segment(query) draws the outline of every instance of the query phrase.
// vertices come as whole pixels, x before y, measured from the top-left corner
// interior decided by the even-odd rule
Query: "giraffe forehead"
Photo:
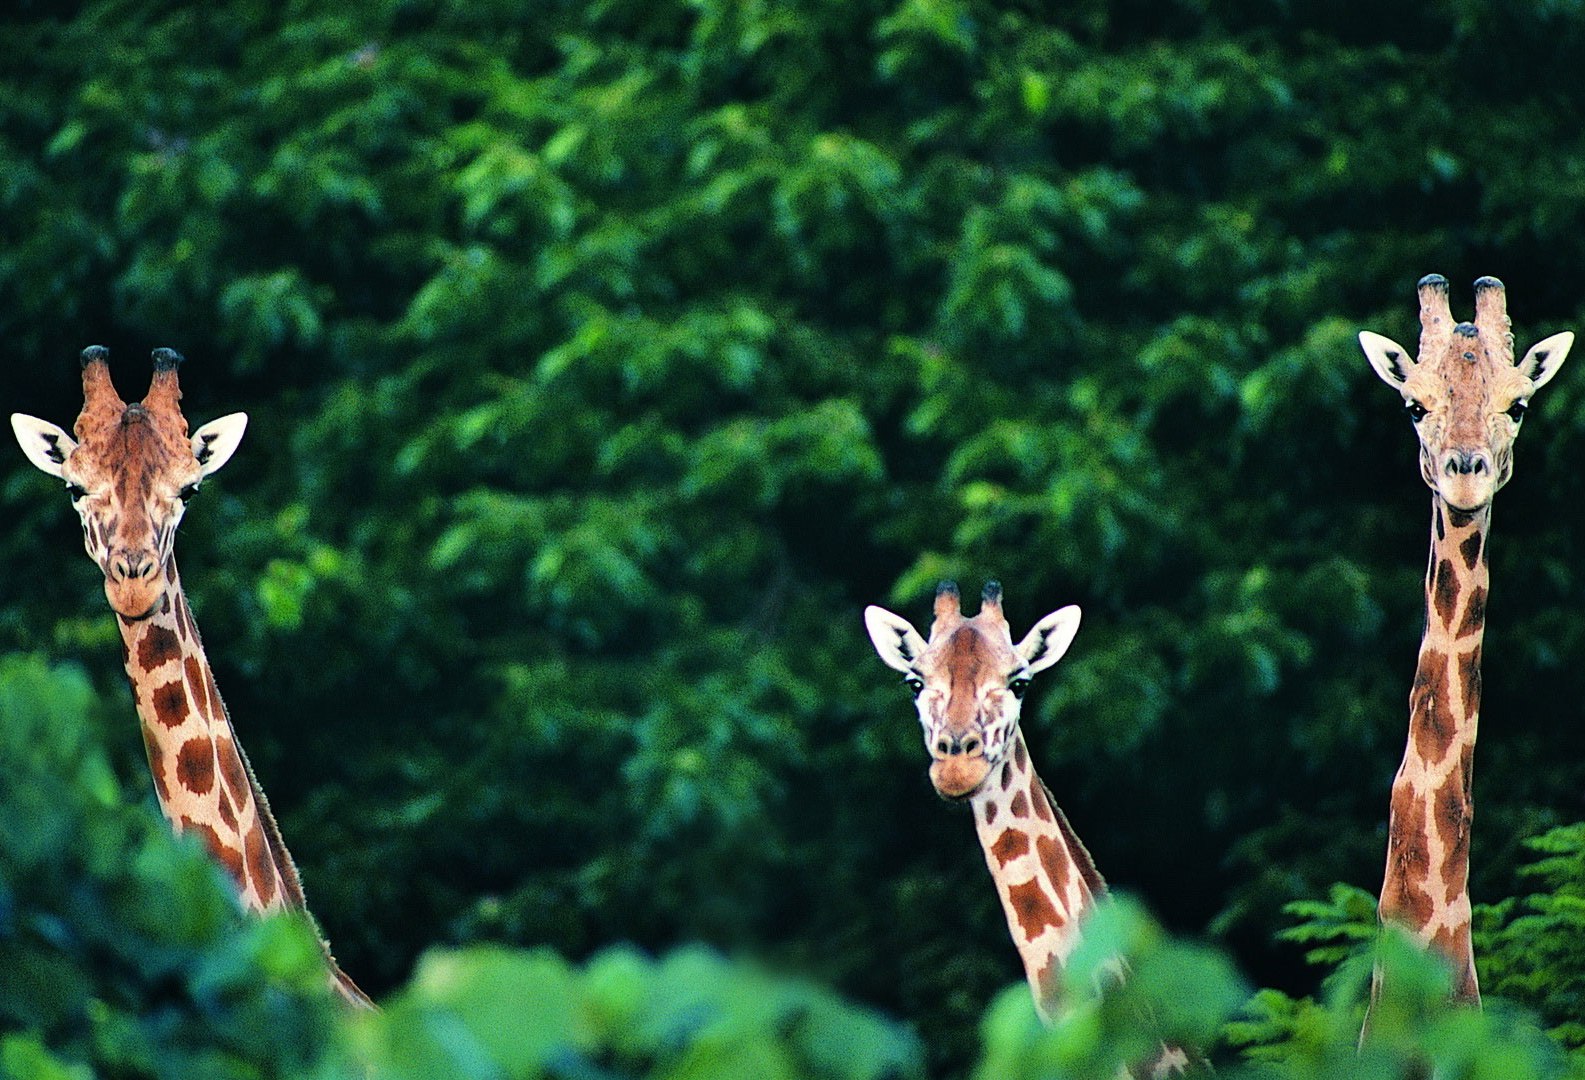
[[[961,624],[936,646],[931,647],[929,658],[929,670],[931,674],[950,680],[954,688],[977,684],[983,680],[1005,677],[1017,664],[1017,656],[1011,645],[988,633],[972,619]]]
[[[1508,359],[1504,350],[1492,348],[1482,335],[1455,332],[1439,347],[1422,356],[1405,383],[1405,389],[1426,404],[1446,403],[1454,408],[1482,408],[1501,398],[1511,399],[1527,390],[1529,381]],[[1501,408],[1512,402],[1506,399],[1498,403]]]
[[[92,477],[115,482],[119,488],[124,483],[147,485],[162,477],[179,483],[200,470],[185,433],[157,421],[152,413],[135,404],[126,407],[113,421],[85,423],[80,418],[77,431],[80,442],[69,459],[72,472],[80,478]]]
[[[184,435],[163,427],[138,405],[131,405],[111,424],[97,425],[78,423],[81,440],[64,467],[67,478],[99,494],[100,498],[79,503],[81,512],[99,519],[104,530],[99,535],[108,543],[112,535],[120,537],[119,543],[138,543],[137,537],[149,529],[162,530],[179,508],[173,497],[176,491],[199,476],[200,467]]]

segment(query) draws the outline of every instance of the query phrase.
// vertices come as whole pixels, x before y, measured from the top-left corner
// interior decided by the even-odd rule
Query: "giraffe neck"
[[[1491,507],[1470,513],[1455,510],[1434,496],[1430,558],[1426,578],[1426,624],[1411,692],[1409,734],[1405,754],[1392,788],[1387,863],[1379,908],[1382,919],[1400,924],[1453,964],[1455,998],[1478,1003],[1479,994],[1470,936],[1471,906],[1467,885],[1473,804],[1472,773],[1481,689],[1481,656],[1489,581],[1486,547]]]
[[[163,813],[177,833],[196,832],[231,880],[245,909],[259,915],[285,909],[309,915],[298,875],[267,801],[238,741],[203,649],[198,630],[182,589],[174,558],[164,565],[165,589],[150,615],[140,620],[117,619],[122,634],[124,663],[134,697],[157,798]],[[338,967],[321,937],[334,988],[346,999],[362,1006],[372,1003]]]
[[[1059,973],[1079,941],[1081,918],[1107,889],[1090,856],[1032,767],[1021,732],[1015,732],[1012,751],[971,801],[978,835],[1038,1009],[1048,1022],[1054,1010]]]

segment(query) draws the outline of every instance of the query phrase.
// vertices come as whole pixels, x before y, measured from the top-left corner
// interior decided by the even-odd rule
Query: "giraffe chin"
[[[143,620],[153,614],[163,593],[164,581],[157,578],[151,581],[144,580],[117,583],[106,580],[104,590],[111,609],[122,619],[130,622]]]
[[[969,798],[981,787],[990,772],[990,765],[983,755],[957,755],[937,760],[931,765],[929,773],[932,784],[939,795],[948,801],[959,801]]]
[[[1444,481],[1435,485],[1434,491],[1448,507],[1467,514],[1476,513],[1486,508],[1492,503],[1496,490],[1496,485],[1489,481],[1472,483],[1466,482]]]

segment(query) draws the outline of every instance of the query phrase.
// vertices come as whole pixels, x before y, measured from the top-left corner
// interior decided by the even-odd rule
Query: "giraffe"
[[[245,911],[261,914],[287,909],[308,914],[298,875],[263,793],[235,735],[180,582],[173,551],[175,528],[202,481],[229,461],[244,433],[247,415],[236,412],[205,424],[190,435],[181,410],[177,368],[183,357],[169,348],[154,351],[151,387],[141,402],[126,405],[117,395],[108,371],[108,349],[92,346],[81,353],[84,402],[72,435],[53,424],[21,413],[11,415],[12,427],[29,462],[62,481],[81,519],[85,548],[104,573],[104,591],[121,631],[123,662],[131,685],[158,804],[176,833],[195,832],[233,883]],[[321,936],[332,987],[350,1004],[372,1009],[372,1002],[338,966]]]
[[[1503,283],[1489,276],[1475,281],[1475,322],[1452,322],[1446,278],[1432,274],[1418,282],[1421,330],[1417,360],[1393,340],[1368,331],[1359,333],[1360,344],[1378,376],[1401,395],[1420,442],[1420,473],[1432,492],[1430,557],[1425,581],[1425,624],[1410,696],[1409,733],[1404,757],[1392,785],[1386,865],[1378,912],[1381,922],[1401,925],[1452,965],[1454,1000],[1478,1005],[1479,989],[1470,936],[1471,906],[1467,885],[1472,817],[1472,769],[1480,699],[1482,647],[1489,586],[1487,541],[1494,495],[1512,475],[1514,442],[1531,395],[1554,377],[1573,344],[1572,332],[1558,333],[1534,345],[1516,365]],[[1378,971],[1373,997],[1381,991]]]
[[[984,588],[978,614],[964,618],[957,584],[947,581],[937,588],[928,642],[901,616],[873,605],[864,612],[867,631],[882,661],[904,675],[905,686],[913,693],[931,762],[928,774],[937,794],[950,801],[968,803],[988,867],[1040,1016],[1049,1025],[1058,1006],[1059,974],[1079,943],[1083,917],[1108,893],[1092,857],[1034,769],[1019,723],[1022,700],[1034,675],[1054,665],[1067,651],[1080,625],[1081,609],[1069,605],[1042,617],[1015,647],[1003,610],[1001,585],[991,581]],[[1181,1049],[1164,1046],[1146,1071],[1157,1076],[1186,1068],[1189,1060]]]

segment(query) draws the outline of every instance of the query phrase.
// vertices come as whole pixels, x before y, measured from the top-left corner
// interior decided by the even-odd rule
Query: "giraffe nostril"
[[[153,577],[158,569],[158,561],[148,556],[133,554],[128,554],[115,557],[108,564],[109,577],[119,581],[142,580]]]
[[[980,742],[977,738],[971,737],[963,742],[963,752],[970,754],[974,754],[978,752],[981,746]]]
[[[945,755],[951,753],[951,745],[947,739],[941,737],[936,744],[936,749],[940,754]]]

